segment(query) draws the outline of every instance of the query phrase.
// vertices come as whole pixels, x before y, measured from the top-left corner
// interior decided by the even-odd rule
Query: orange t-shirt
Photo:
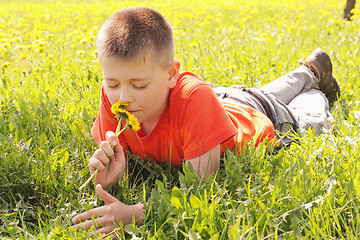
[[[270,140],[274,138],[274,130],[272,122],[262,113],[252,108],[245,105],[222,102],[218,99],[211,87],[197,76],[189,72],[183,72],[178,76],[177,84],[170,92],[167,104],[159,120],[153,130],[147,135],[145,135],[142,126],[138,132],[131,130],[123,132],[119,137],[120,144],[126,149],[143,159],[148,158],[149,160],[158,162],[165,161],[171,162],[174,165],[179,165],[184,160],[195,158],[207,152],[219,144],[221,145],[221,155],[227,148],[232,149],[236,146],[240,153],[244,143],[249,141],[255,137],[255,145],[267,138]],[[111,105],[103,88],[101,92],[99,113],[92,128],[92,135],[98,144],[105,139],[105,135],[107,131],[115,131],[117,122],[110,110]]]

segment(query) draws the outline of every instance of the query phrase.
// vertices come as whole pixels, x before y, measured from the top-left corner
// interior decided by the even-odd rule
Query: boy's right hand
[[[125,169],[126,163],[125,157],[123,149],[115,135],[115,133],[109,130],[106,134],[106,141],[102,141],[99,149],[97,149],[93,155],[89,160],[90,175],[98,168],[97,180],[97,184],[101,184],[102,187],[106,188],[112,185],[119,179],[122,177]]]

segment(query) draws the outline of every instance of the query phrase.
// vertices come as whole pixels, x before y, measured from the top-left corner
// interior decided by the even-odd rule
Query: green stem
[[[125,123],[127,124],[123,127],[125,128],[123,128],[118,132],[117,130],[115,135],[118,139],[118,137],[128,126],[128,123]],[[121,125],[119,121],[118,127],[120,125]]]
[[[91,180],[96,174],[97,176],[98,170],[97,168],[93,173],[87,180],[84,184],[80,186],[79,190],[82,190]]]

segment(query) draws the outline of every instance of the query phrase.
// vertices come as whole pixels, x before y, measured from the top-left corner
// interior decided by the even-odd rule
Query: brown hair
[[[147,53],[162,66],[163,64],[166,68],[174,56],[174,37],[171,25],[162,14],[152,9],[144,7],[134,7],[132,8],[127,8],[117,11],[109,17],[101,28],[98,35],[97,45],[99,52],[99,59],[101,60],[102,56],[116,56],[123,60],[127,60],[136,57],[148,57]]]

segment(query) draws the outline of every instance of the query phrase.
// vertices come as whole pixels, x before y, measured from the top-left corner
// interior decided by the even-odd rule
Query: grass
[[[79,193],[78,188],[89,176],[87,161],[97,147],[90,135],[91,124],[97,112],[100,86],[102,79],[100,67],[95,56],[95,36],[99,27],[111,13],[123,7],[140,5],[155,8],[164,14],[173,25],[176,38],[176,58],[182,63],[182,69],[194,72],[207,81],[220,85],[243,84],[250,87],[258,87],[296,68],[296,60],[305,59],[315,48],[320,47],[327,51],[333,61],[334,72],[342,91],[341,99],[333,106],[332,129],[320,136],[315,135],[312,131],[301,133],[301,143],[275,153],[261,145],[255,150],[250,144],[239,157],[229,151],[222,160],[220,172],[205,181],[199,181],[190,168],[173,169],[165,165],[157,165],[132,158],[130,181],[122,181],[109,191],[126,204],[148,201],[145,223],[141,226],[128,225],[123,238],[166,239],[347,239],[360,238],[359,205],[360,186],[359,111],[359,17],[357,10],[353,22],[344,22],[341,18],[345,2],[332,0],[300,1],[158,1],[61,1],[1,1],[0,16],[0,191],[0,238],[30,239],[87,238],[87,233],[72,231],[70,218],[85,209],[102,204],[96,197],[92,184]]]

